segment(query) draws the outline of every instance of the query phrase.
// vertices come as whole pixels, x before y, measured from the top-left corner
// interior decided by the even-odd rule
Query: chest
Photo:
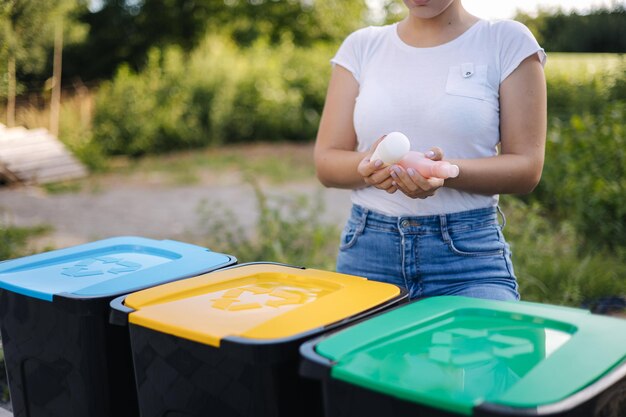
[[[388,131],[400,130],[432,142],[434,136],[440,144],[449,145],[469,140],[485,140],[487,146],[493,146],[498,140],[499,113],[498,86],[495,64],[485,56],[462,53],[430,56],[426,53],[413,55],[391,49],[377,52],[364,64],[355,111],[355,127],[359,138],[367,142]]]

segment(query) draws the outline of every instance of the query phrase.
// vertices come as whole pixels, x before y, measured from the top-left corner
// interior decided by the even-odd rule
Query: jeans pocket
[[[343,230],[341,234],[340,241],[339,249],[344,250],[348,249],[356,244],[359,236],[363,230],[363,223],[361,219],[355,219],[357,220],[351,218],[347,223]]]
[[[501,256],[504,254],[506,245],[497,225],[489,225],[480,228],[460,230],[459,231],[449,230],[448,233],[449,238],[447,243],[451,251],[457,255],[471,257],[496,256]]]

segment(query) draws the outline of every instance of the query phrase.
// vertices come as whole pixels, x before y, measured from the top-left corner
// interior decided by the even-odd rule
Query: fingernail
[[[374,167],[379,167],[383,164],[382,160],[376,160],[374,164],[376,166]]]
[[[425,153],[425,157],[430,158],[436,157],[435,156],[435,152],[431,150],[432,151],[428,151]]]
[[[393,169],[394,170],[396,174],[400,174],[401,172],[400,168],[398,166],[394,166]]]
[[[414,176],[415,174],[415,170],[413,168],[409,168],[407,171],[407,172],[410,176]]]
[[[391,170],[390,174],[392,178],[395,178],[393,179],[397,178],[397,173],[396,175],[395,171]]]
[[[397,186],[397,183],[394,181],[392,181],[391,185],[392,183],[392,186]]]

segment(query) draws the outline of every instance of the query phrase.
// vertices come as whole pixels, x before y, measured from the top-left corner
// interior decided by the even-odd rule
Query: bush
[[[555,220],[568,220],[582,236],[590,247],[603,247],[613,249],[624,245],[626,241],[626,132],[624,124],[626,116],[626,102],[615,102],[606,106],[601,115],[587,113],[581,116],[575,115],[567,123],[556,119],[551,122],[546,147],[546,161],[542,180],[536,190],[528,199],[542,204]]]
[[[182,64],[183,54],[174,48],[163,54],[156,50],[151,52],[145,71],[140,74],[133,73],[128,67],[122,67],[118,72],[113,82],[103,85],[96,98],[96,110],[94,116],[94,140],[109,154],[123,154],[135,156],[147,153],[163,152],[201,144],[201,135],[193,117],[188,117],[186,103],[191,101],[191,93],[183,84]]]
[[[336,226],[323,223],[320,218],[323,208],[320,202],[322,198],[315,198],[315,204],[303,196],[279,197],[268,197],[255,182],[250,182],[257,200],[258,208],[256,221],[253,231],[239,224],[233,211],[227,207],[204,204],[199,209],[203,219],[199,226],[199,230],[206,230],[207,241],[202,243],[213,250],[235,255],[239,262],[269,261],[334,271],[339,239],[339,230]]]
[[[63,101],[60,120],[59,138],[78,159],[89,168],[90,171],[102,171],[107,168],[108,162],[105,154],[100,144],[94,141],[90,123],[87,116],[83,116],[84,109],[81,107],[86,106],[85,101],[89,100],[89,97],[82,97],[78,95],[69,100]]]
[[[295,48],[288,40],[272,47],[260,42],[247,49],[239,49],[226,39],[213,34],[188,56],[175,47],[151,51],[146,68],[139,74],[123,66],[112,81],[103,85],[98,94],[94,125],[94,139],[109,154],[139,155],[225,143],[290,140],[307,141],[315,136],[323,103],[330,66],[327,62],[333,51],[326,46],[316,46],[306,50]]]
[[[591,113],[596,114],[602,112],[606,105],[614,101],[626,101],[626,61],[622,55],[608,54],[556,54],[549,54],[548,63],[546,67],[546,76],[548,95],[548,113],[551,118],[558,118],[565,121],[576,114]]]
[[[578,306],[585,302],[611,296],[626,296],[626,250],[611,251],[603,250],[587,251],[582,254],[580,249],[584,244],[585,239],[578,234],[573,226],[567,222],[556,223],[550,220],[545,211],[538,203],[527,204],[516,198],[508,196],[501,201],[509,222],[504,231],[513,253],[513,262],[519,282],[522,299],[530,301]]]

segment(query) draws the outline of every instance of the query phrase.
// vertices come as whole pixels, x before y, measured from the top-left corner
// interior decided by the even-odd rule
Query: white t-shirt
[[[500,142],[499,123],[499,86],[518,66],[526,58],[536,53],[544,64],[546,55],[529,30],[521,23],[509,20],[491,22],[480,20],[454,40],[436,47],[422,48],[413,47],[403,42],[397,34],[397,24],[359,29],[347,37],[331,62],[340,65],[350,71],[359,84],[353,120],[358,142],[357,151],[367,151],[380,136],[393,131],[401,131],[410,138],[412,150],[424,152],[434,145],[442,148],[447,159],[489,157],[497,154],[496,145]],[[444,214],[497,205],[498,195],[480,195],[442,187],[431,197],[424,199],[411,199],[399,191],[389,194],[372,186],[352,191],[352,202],[381,213],[393,216]]]

